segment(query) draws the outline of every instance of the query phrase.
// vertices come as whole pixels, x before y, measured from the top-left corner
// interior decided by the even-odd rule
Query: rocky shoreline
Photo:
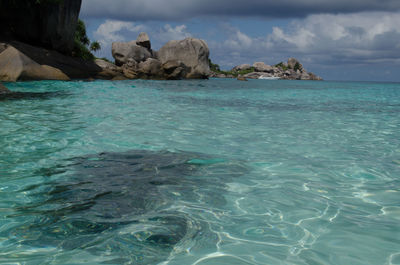
[[[214,69],[209,57],[210,53],[207,43],[203,40],[192,38],[187,38],[183,40],[173,40],[167,43],[157,51],[153,50],[149,36],[145,32],[141,33],[135,41],[125,42],[116,42],[112,44],[112,53],[115,63],[102,59],[88,60],[81,52],[88,52],[91,58],[95,57],[86,49],[89,42],[83,22],[78,20],[82,0],[40,1],[20,0],[22,1],[1,1],[0,6],[0,21],[3,26],[0,32],[0,81],[7,82],[34,80],[47,80],[98,79],[115,80],[138,79],[173,80],[186,79],[206,79],[210,77],[225,78],[236,78],[240,80],[255,79],[286,79],[309,80],[321,80],[321,78],[306,71],[296,59],[290,58],[287,63],[283,63],[273,66],[260,62],[255,63],[251,66],[247,64],[238,66],[227,72]]]

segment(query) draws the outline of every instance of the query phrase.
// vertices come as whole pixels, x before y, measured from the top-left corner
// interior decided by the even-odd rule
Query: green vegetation
[[[295,70],[293,71],[301,70],[301,66],[297,61],[296,63],[293,69]]]
[[[282,62],[279,63],[274,66],[280,68],[284,71],[289,70],[289,67]]]
[[[210,68],[210,70],[215,73],[218,74],[230,75],[236,77],[240,75],[245,75],[249,73],[255,72],[255,68],[253,67],[247,70],[233,71],[234,70],[225,71],[221,70],[219,65],[218,64],[214,64],[209,58]]]
[[[220,67],[218,64],[214,64],[211,60],[210,58],[209,60],[210,70],[214,72],[216,72],[216,73],[221,71],[220,68]]]
[[[96,58],[99,59],[100,59],[110,63],[115,64],[115,62],[110,61],[108,58],[104,57],[100,58]]]
[[[90,46],[90,50],[94,52],[95,52],[101,49],[101,46],[99,42],[97,41],[95,41],[91,43]]]
[[[99,42],[95,41],[91,43],[87,35],[85,23],[81,20],[79,18],[75,33],[74,40],[73,56],[81,58],[85,60],[94,60],[95,56],[90,52],[92,51],[96,51],[101,49],[101,46]]]

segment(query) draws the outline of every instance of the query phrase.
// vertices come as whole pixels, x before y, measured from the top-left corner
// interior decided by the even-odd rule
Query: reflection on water
[[[207,223],[192,216],[183,209],[187,207],[207,205],[208,209],[221,207],[226,203],[223,194],[224,182],[245,173],[247,168],[239,164],[232,164],[219,159],[212,159],[196,153],[183,153],[139,151],[132,151],[123,153],[104,153],[77,158],[68,161],[69,166],[60,166],[56,168],[44,169],[37,174],[53,175],[72,170],[70,178],[44,184],[30,186],[21,191],[28,193],[33,199],[31,204],[18,207],[16,214],[11,217],[34,215],[34,222],[20,226],[8,232],[21,239],[20,243],[42,248],[53,246],[69,250],[84,249],[98,255],[108,251],[111,257],[115,254],[126,258],[123,262],[135,260],[135,264],[152,264],[166,259],[172,250],[178,246],[197,244],[215,244],[215,237],[207,227]]]

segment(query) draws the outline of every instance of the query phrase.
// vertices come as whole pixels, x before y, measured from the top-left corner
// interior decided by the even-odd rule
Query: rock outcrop
[[[115,42],[112,46],[112,54],[118,68],[125,77],[129,79],[160,79],[175,80],[188,78],[189,79],[195,79],[208,78],[210,70],[209,65],[209,50],[207,45],[204,41],[197,39],[189,38],[179,41],[170,41],[158,51],[152,51],[150,39],[146,33],[140,33],[136,41],[126,42]],[[111,71],[105,69],[104,62],[100,65],[103,69],[103,75],[107,74]]]
[[[0,46],[12,47],[16,49],[30,59],[40,65],[46,65],[54,68],[59,70],[71,79],[84,79],[94,77],[96,77],[98,73],[102,71],[102,68],[98,66],[95,62],[91,61],[86,61],[82,59],[67,56],[56,51],[33,46],[31,45],[15,41],[11,41],[11,42],[0,44]],[[0,52],[0,56],[6,51]]]
[[[185,78],[193,79],[197,79],[206,78],[210,75],[209,58],[209,50],[208,46],[205,41],[199,39],[191,38],[187,38],[179,41],[175,40],[169,42],[160,49],[158,53],[158,58],[162,64],[166,63],[171,60],[176,60],[181,62],[190,69]]]
[[[127,63],[129,59],[133,59],[137,62],[141,62],[147,60],[147,59],[152,57],[151,51],[143,46],[137,45],[136,41],[132,41],[130,42],[116,42],[112,43],[112,55],[114,58],[117,66],[121,66]]]
[[[269,65],[267,65],[263,62],[255,62],[253,65],[254,68],[256,72],[267,72],[269,73],[273,71],[273,67]]]
[[[302,64],[300,64],[300,63],[297,59],[293,58],[289,58],[287,64],[288,68],[291,69],[297,70],[297,69],[301,71],[303,68]]]
[[[8,0],[2,0],[0,3],[0,39],[6,40],[15,39],[37,46],[43,47],[65,53],[71,52],[74,44],[74,35],[79,15],[82,0],[64,0],[60,1],[48,0],[35,1],[31,0],[20,0],[16,1]]]
[[[149,37],[147,33],[143,32],[141,33],[140,33],[136,41],[136,44],[145,48],[149,50],[151,50],[151,42]]]
[[[211,77],[222,78],[231,78],[243,75],[244,78],[251,79],[277,79],[300,80],[322,80],[322,78],[304,69],[303,65],[295,58],[289,58],[288,63],[280,63],[274,66],[267,65],[263,62],[258,62],[254,63],[252,67],[248,67],[251,65],[245,64],[234,67],[231,71],[227,72],[221,72],[211,73]]]
[[[174,60],[170,60],[163,64],[162,63],[163,72],[164,70],[164,75],[167,80],[177,80],[185,78],[190,70],[187,66],[180,61]]]
[[[241,64],[243,65],[239,65],[233,68],[233,71],[244,71],[249,70],[253,67],[249,64]]]
[[[18,50],[11,46],[10,45],[7,49],[0,54],[0,80],[3,81],[14,82],[18,80],[69,80],[68,76],[58,69],[47,65],[41,65],[37,63]]]
[[[120,78],[125,79],[123,78],[124,76],[123,71],[121,67],[119,67],[112,63],[104,60],[102,59],[96,59],[95,62],[96,65],[102,69],[95,77],[99,79],[111,80],[114,79]]]

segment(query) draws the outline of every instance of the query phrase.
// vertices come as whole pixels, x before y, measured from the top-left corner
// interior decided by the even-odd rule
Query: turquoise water
[[[400,84],[253,80],[248,82],[232,80],[209,80],[205,81],[33,82],[6,84],[10,89],[27,93],[0,100],[0,264],[274,264],[400,264]]]

